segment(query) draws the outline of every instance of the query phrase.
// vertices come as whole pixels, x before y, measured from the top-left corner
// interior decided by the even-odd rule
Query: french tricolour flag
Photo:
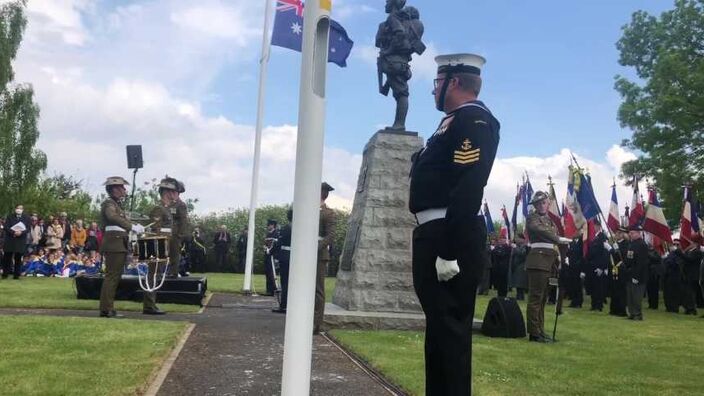
[[[657,198],[657,194],[655,188],[649,188],[649,203],[645,214],[645,218],[643,224],[643,229],[654,236],[652,243],[653,247],[662,254],[664,251],[661,241],[662,241],[672,244],[672,236],[671,231],[667,223],[662,209]]]
[[[620,226],[618,204],[616,192],[616,187],[615,183],[612,187],[612,192],[609,213],[607,221],[607,225],[612,232],[616,232]]]

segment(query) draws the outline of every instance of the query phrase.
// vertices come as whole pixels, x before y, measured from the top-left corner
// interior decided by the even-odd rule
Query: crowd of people
[[[22,205],[18,205],[13,212],[5,218],[0,218],[0,255],[2,259],[2,278],[12,277],[18,279],[23,276],[70,277],[83,274],[87,275],[100,273],[102,261],[100,250],[103,240],[103,232],[96,222],[84,222],[81,218],[70,222],[66,212],[43,217],[35,213],[26,215]],[[204,272],[206,251],[199,227],[193,230],[193,237],[184,249],[186,253],[180,261],[179,266],[184,275],[192,268]],[[126,274],[136,274],[137,265],[126,267]]]
[[[2,277],[6,278],[11,275],[16,279],[23,275],[48,276],[74,276],[80,273],[94,273],[100,270],[100,256],[98,252],[104,235],[96,222],[85,225],[82,219],[69,221],[65,212],[41,218],[36,212],[30,215],[25,214],[23,205],[17,205],[14,211],[4,219],[0,219],[0,250],[2,254]]]
[[[697,315],[697,309],[704,309],[704,254],[702,250],[703,237],[696,235],[684,247],[677,238],[668,251],[662,253],[655,250],[649,240],[644,240],[642,231],[630,231],[624,228],[617,230],[613,236],[614,243],[609,243],[607,232],[597,222],[595,238],[586,245],[580,236],[567,245],[566,254],[559,271],[559,279],[563,297],[568,300],[570,308],[583,308],[585,294],[591,297],[589,308],[593,311],[607,311],[610,315],[628,317],[627,302],[627,290],[629,284],[642,288],[641,294],[649,309],[662,309],[661,300],[667,312]],[[490,259],[485,261],[484,275],[478,289],[479,294],[488,294],[489,289],[495,289],[499,296],[507,296],[511,290],[517,300],[524,300],[528,287],[525,262],[531,247],[522,237],[515,237],[511,244],[503,228],[503,234],[491,239],[488,252]],[[637,273],[625,265],[630,243],[634,238],[643,240],[647,247],[647,265]],[[547,302],[555,305],[557,295],[556,287],[552,287]],[[636,320],[643,319],[641,313]]]

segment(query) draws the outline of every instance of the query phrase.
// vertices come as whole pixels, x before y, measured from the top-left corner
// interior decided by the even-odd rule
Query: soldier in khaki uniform
[[[128,219],[122,207],[122,203],[127,194],[126,188],[129,184],[124,178],[117,176],[108,178],[104,184],[108,197],[102,204],[100,216],[102,229],[104,234],[101,246],[101,252],[104,258],[105,273],[101,291],[100,304],[100,317],[123,317],[114,310],[115,294],[127,259],[128,247],[128,232],[132,231],[138,233],[144,233],[144,227],[138,224],[132,224]]]
[[[526,220],[526,227],[531,249],[527,256],[525,265],[528,280],[527,327],[530,341],[546,343],[553,340],[544,333],[544,311],[548,296],[549,284],[549,278],[557,274],[560,259],[556,244],[567,244],[572,241],[558,236],[556,226],[547,214],[549,203],[549,197],[545,192],[537,191],[530,203],[535,206],[535,212],[529,214]]]
[[[315,306],[314,313],[314,334],[318,334],[321,330],[324,316],[325,294],[325,279],[327,271],[327,266],[330,260],[330,247],[333,241],[336,224],[336,219],[334,211],[326,206],[325,201],[330,193],[334,188],[324,181],[321,186],[321,199],[319,229],[318,256],[316,279]]]
[[[150,212],[151,225],[150,230],[156,234],[165,235],[170,237],[169,244],[169,270],[174,265],[171,256],[171,242],[174,229],[174,223],[171,208],[176,197],[177,186],[176,179],[166,178],[161,180],[158,189],[160,196],[160,202]],[[161,315],[166,313],[158,308],[156,304],[156,292],[145,292],[144,296],[143,313],[151,315]],[[158,270],[155,262],[148,262],[149,271],[147,276],[150,277]]]
[[[173,219],[173,230],[170,242],[169,249],[170,264],[169,269],[169,277],[173,278],[178,277],[181,257],[181,250],[183,242],[191,237],[189,229],[187,205],[180,199],[180,193],[185,192],[185,186],[182,182],[172,178],[167,178],[175,184],[174,196],[172,202],[169,208]]]

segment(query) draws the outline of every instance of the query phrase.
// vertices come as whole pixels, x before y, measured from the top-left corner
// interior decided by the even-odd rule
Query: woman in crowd
[[[30,253],[36,252],[40,245],[44,232],[42,225],[40,224],[37,216],[32,216],[31,220],[30,235],[30,243],[28,251]]]
[[[85,228],[83,228],[83,221],[78,219],[72,229],[71,235],[71,239],[70,244],[74,252],[78,253],[82,253],[85,247],[86,242],[87,238],[87,233]]]
[[[47,238],[47,242],[46,247],[50,250],[59,250],[63,247],[61,242],[64,236],[64,231],[60,223],[58,218],[54,218],[51,225],[47,229],[46,234]]]
[[[92,222],[89,229],[87,231],[87,236],[85,244],[85,252],[94,252],[99,250],[100,244],[102,240],[102,233],[98,226],[96,222]]]

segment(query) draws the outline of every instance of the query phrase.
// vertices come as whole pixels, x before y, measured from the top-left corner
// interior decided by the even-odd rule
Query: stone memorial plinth
[[[423,142],[416,132],[377,131],[365,147],[353,207],[349,220],[347,233],[340,261],[333,304],[346,311],[405,313],[418,314],[422,322],[422,310],[413,289],[411,255],[412,231],[416,224],[415,218],[408,212],[409,175],[412,154],[422,147]],[[335,322],[326,318],[326,322]]]

